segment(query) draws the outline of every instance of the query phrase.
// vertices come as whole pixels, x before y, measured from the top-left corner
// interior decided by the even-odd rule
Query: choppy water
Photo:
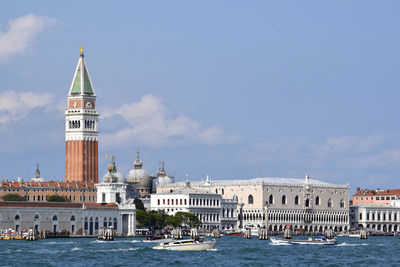
[[[216,249],[211,251],[193,252],[162,251],[150,249],[155,243],[142,243],[143,238],[122,238],[109,242],[92,239],[49,239],[32,242],[21,240],[14,240],[10,241],[0,240],[0,266],[92,266],[96,265],[105,266],[113,265],[126,266],[165,266],[169,265],[182,266],[198,265],[203,266],[263,266],[267,265],[306,266],[400,266],[400,239],[393,237],[370,237],[366,240],[346,237],[338,237],[339,245],[335,246],[323,246],[303,245],[299,246],[283,245],[273,245],[268,241],[262,241],[255,238],[246,240],[242,237],[223,237],[218,239]]]

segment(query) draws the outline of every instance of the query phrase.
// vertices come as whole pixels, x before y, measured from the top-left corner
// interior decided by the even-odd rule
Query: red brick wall
[[[70,182],[74,181],[90,183],[98,183],[98,141],[66,141],[65,154],[65,180]]]

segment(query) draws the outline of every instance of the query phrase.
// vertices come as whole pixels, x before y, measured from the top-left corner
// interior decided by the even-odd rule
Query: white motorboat
[[[271,242],[274,244],[282,244],[301,245],[335,245],[338,243],[336,239],[328,239],[325,237],[317,237],[305,239],[286,239],[270,237]]]
[[[216,240],[210,241],[206,239],[202,238],[200,239],[194,239],[178,240],[174,240],[170,242],[163,242],[158,244],[157,246],[153,247],[153,249],[161,250],[165,250],[186,251],[202,251],[215,248],[216,244]]]

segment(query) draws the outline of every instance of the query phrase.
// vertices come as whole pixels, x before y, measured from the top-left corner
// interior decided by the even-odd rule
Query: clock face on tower
[[[92,103],[91,102],[87,102],[86,104],[86,108],[92,108]]]

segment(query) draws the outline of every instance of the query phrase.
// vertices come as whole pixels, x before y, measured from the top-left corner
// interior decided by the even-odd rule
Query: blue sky
[[[304,177],[307,172],[311,177],[334,183],[350,183],[352,187],[399,188],[400,156],[399,98],[400,48],[400,1],[261,1],[9,1],[5,1],[0,12],[0,144],[1,151],[0,178],[32,177],[37,160],[40,164],[43,178],[64,180],[64,109],[69,88],[79,55],[79,47],[84,46],[85,57],[97,96],[97,109],[101,113],[99,151],[99,174],[106,171],[105,153],[115,153],[119,170],[125,174],[133,167],[137,148],[141,150],[145,168],[151,173],[156,173],[159,160],[164,160],[168,172],[180,182],[187,172],[196,181],[208,174],[213,179],[244,179],[258,176],[285,177]]]

